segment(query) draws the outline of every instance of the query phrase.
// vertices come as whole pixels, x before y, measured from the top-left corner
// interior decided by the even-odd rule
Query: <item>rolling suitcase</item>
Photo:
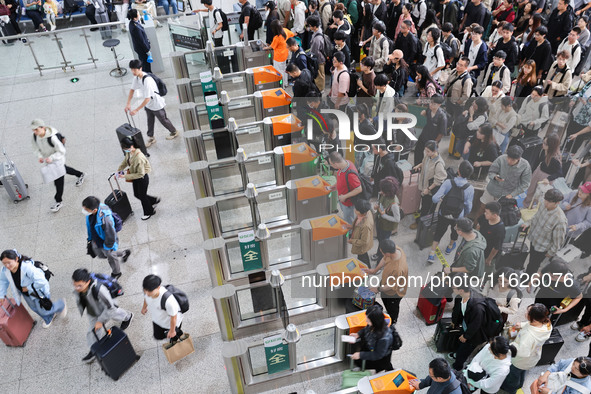
[[[543,140],[536,135],[529,137],[523,137],[522,139],[518,140],[517,144],[523,149],[523,153],[522,157],[529,162],[530,166],[533,166],[540,153],[542,146]]]
[[[12,161],[8,157],[5,151],[3,151],[6,161],[1,163],[0,164],[0,182],[5,188],[9,196],[15,204],[25,199],[29,199],[28,188],[18,170]]]
[[[91,350],[96,357],[103,371],[114,380],[118,380],[140,357],[135,351],[129,340],[128,336],[118,326],[113,326],[102,339],[97,339],[98,341],[91,346]]]
[[[24,346],[35,323],[23,304],[17,306],[13,299],[5,298],[0,305],[0,337],[7,346]]]
[[[133,115],[130,120],[129,113],[125,112],[128,122],[120,126],[116,130],[117,136],[119,141],[121,141],[127,137],[131,138],[134,142],[134,147],[139,148],[146,157],[150,156],[145,145],[145,144],[141,130],[137,128],[133,119]]]
[[[431,325],[439,322],[442,317],[447,301],[448,300],[436,291],[439,289],[432,289],[428,283],[426,286],[423,286],[420,292],[417,304],[417,308],[424,318],[427,325]]]
[[[458,328],[451,328],[451,318],[442,318],[438,323],[434,337],[434,341],[436,345],[437,351],[439,353],[445,353],[452,352],[456,351],[460,343],[459,338],[461,335],[461,330]]]
[[[432,246],[434,234],[437,226],[438,214],[436,213],[431,213],[419,218],[416,237],[414,242],[418,244],[420,250]]]
[[[495,263],[496,269],[507,267],[519,270],[523,270],[527,257],[529,254],[529,249],[525,242],[527,236],[527,232],[518,233],[513,242],[503,243],[501,254]],[[520,236],[523,236],[523,240],[519,241]]]
[[[112,211],[118,214],[120,218],[124,221],[133,213],[127,193],[121,190],[117,177],[115,176],[115,181],[117,185],[117,189],[114,189],[112,184],[111,179],[115,174],[112,174],[108,179],[112,192],[105,198],[104,203],[111,208]]]
[[[564,341],[558,329],[553,328],[552,332],[548,340],[543,344],[541,357],[536,366],[547,365],[554,363],[556,355],[560,350],[564,343]]]
[[[400,185],[400,193],[399,191],[398,196],[400,203],[400,208],[404,213],[406,215],[411,214],[418,211],[419,209],[421,198],[420,192],[418,184],[418,172],[415,177],[413,177],[414,173],[410,171],[404,171],[404,179],[402,185]]]
[[[520,228],[524,223],[522,219],[519,219],[519,221],[516,225],[510,226],[506,226],[505,229],[505,237],[503,243],[507,243],[507,244],[515,242],[519,235],[519,230]]]
[[[10,20],[9,16],[5,15],[4,16],[0,16],[0,35],[3,37],[13,36],[17,35],[16,31],[10,22]],[[14,39],[2,39],[2,43],[6,45],[8,45],[12,44],[16,41],[18,40]]]

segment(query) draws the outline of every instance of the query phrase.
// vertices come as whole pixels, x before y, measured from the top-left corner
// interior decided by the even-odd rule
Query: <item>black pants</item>
[[[579,323],[579,327],[581,328],[590,324],[591,324],[591,299],[590,299],[588,294],[585,294],[582,299],[581,298],[580,304],[584,305],[585,309],[584,313],[581,318],[578,322]]]
[[[451,240],[455,242],[458,238],[458,234],[455,229],[456,219],[449,219],[439,215],[436,229],[433,240],[436,242],[440,242],[441,239],[446,232],[449,226],[451,226],[451,237],[450,235]]]
[[[546,252],[540,252],[536,250],[532,247],[530,251],[529,260],[529,261],[528,265],[526,269],[526,273],[531,276],[532,274],[537,273],[540,266],[546,256]]]
[[[249,41],[254,40],[254,36],[256,31],[255,29],[251,29],[249,24],[247,31],[247,36]]]
[[[175,127],[172,123],[167,116],[165,108],[158,110],[151,110],[146,107],[145,108],[147,119],[147,134],[150,138],[154,136],[154,130],[155,118],[157,118],[164,127],[168,130],[170,134],[174,134],[177,131]]]
[[[22,34],[19,24],[17,20],[17,16],[15,13],[11,13],[10,17],[9,15],[11,25],[12,25],[17,35],[18,34]]]
[[[460,345],[456,351],[456,359],[453,365],[453,368],[459,371],[463,369],[463,365],[467,359],[474,350],[476,346],[468,342],[460,343]]]
[[[399,315],[401,298],[397,296],[388,296],[382,295],[382,301],[387,312],[390,316],[392,318],[392,322],[395,323],[397,322]]]
[[[88,5],[86,5],[85,12],[85,14],[88,19],[91,23],[92,24],[96,24],[98,23],[95,17],[95,9],[94,5],[90,4]]]
[[[148,59],[147,53],[143,53],[140,51],[141,52],[136,52],[138,55],[139,60],[142,62],[142,70],[145,72],[152,72],[151,67],[151,63],[148,63],[147,59]]]
[[[167,335],[170,330],[168,329],[170,328],[164,328],[160,326],[153,322],[153,332],[154,338],[158,340],[165,339],[167,338]],[[182,335],[183,335],[183,331],[181,330],[182,324],[180,326],[176,328],[176,336],[171,339],[175,340],[179,340]]]
[[[367,252],[359,255],[357,255],[358,260],[364,263],[369,267],[371,267],[370,262],[369,256]]]
[[[156,202],[157,198],[147,194],[149,183],[149,177],[147,173],[143,178],[135,179],[132,184],[133,188],[134,196],[141,201],[144,215],[154,215],[154,210],[153,206]]]
[[[432,199],[433,195],[435,195],[440,187],[436,187],[429,194],[421,196],[421,202],[420,215],[418,219],[417,217],[417,222],[419,221],[420,217],[426,216],[426,215],[430,214],[434,206]]]
[[[417,165],[422,163],[424,156],[425,141],[420,138],[419,138],[415,146],[414,151],[414,165],[417,166]]]
[[[56,188],[56,193],[54,197],[55,201],[58,203],[62,202],[62,199],[64,187],[65,176],[63,176],[53,181]],[[66,172],[66,174],[71,175],[73,175],[77,177],[80,177],[83,173],[71,167],[67,166],[65,166]]]
[[[510,394],[515,394],[523,385],[525,380],[525,376],[527,371],[518,368],[513,365],[510,366],[510,371],[502,385],[500,388]]]

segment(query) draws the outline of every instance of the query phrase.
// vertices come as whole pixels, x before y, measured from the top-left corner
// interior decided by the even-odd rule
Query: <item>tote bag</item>
[[[44,183],[48,183],[52,182],[66,174],[65,164],[64,161],[55,161],[44,165],[41,167],[41,171]]]
[[[186,333],[181,336],[180,340],[172,343],[166,343],[162,345],[163,351],[169,363],[174,363],[184,358],[195,351],[192,339],[190,335]]]

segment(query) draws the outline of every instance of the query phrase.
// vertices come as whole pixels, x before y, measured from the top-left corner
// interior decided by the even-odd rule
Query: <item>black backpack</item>
[[[162,97],[166,95],[168,90],[164,82],[158,77],[154,74],[146,72],[143,74],[145,74],[142,79],[142,84],[143,82],[147,76],[149,76],[153,78],[157,86],[158,90],[157,94],[158,94]]]
[[[260,13],[257,8],[251,5],[250,8],[251,6],[252,11],[250,16],[250,20],[249,24],[252,26],[252,29],[258,29],[263,26],[263,21],[262,17]]]
[[[348,192],[352,190],[349,184],[349,174],[353,173],[357,176],[360,182],[362,189],[361,193],[351,198],[352,201],[356,201],[358,199],[363,199],[369,201],[373,194],[373,186],[369,178],[364,174],[360,174],[349,167],[345,172],[345,179],[347,184],[347,188]]]
[[[464,192],[470,185],[469,181],[461,187],[457,186],[454,179],[450,179],[451,184],[451,188],[448,193],[444,197],[440,209],[442,216],[450,216],[457,219],[464,209]]]
[[[453,50],[450,45],[445,42],[446,41],[441,41],[440,43],[436,45],[433,56],[436,56],[436,52],[438,47],[440,47],[441,48],[443,52],[444,60],[447,60],[453,58]]]
[[[123,289],[116,279],[108,275],[103,274],[99,273],[92,273],[91,271],[90,276],[92,280],[96,281],[96,286],[92,286],[91,292],[92,292],[94,298],[98,301],[99,287],[103,286],[107,287],[112,298],[115,298],[123,295],[124,293]]]
[[[312,78],[313,80],[317,78],[318,75],[319,65],[317,57],[311,52],[309,51],[303,51],[300,47],[300,52],[304,54],[306,58],[307,69],[311,72]],[[297,55],[300,56],[300,54]]]
[[[47,265],[39,261],[33,261],[34,266],[37,268],[42,270],[47,281],[48,280],[54,275],[49,269]]]
[[[334,54],[334,45],[331,40],[329,36],[325,34],[323,34],[323,39],[324,43],[322,53],[325,57],[327,62],[330,64],[330,62]]]
[[[503,331],[504,324],[501,313],[495,300],[486,296],[482,302],[482,304],[484,307],[486,314],[484,325],[484,331],[488,338],[490,339],[499,335]]]
[[[63,145],[65,146],[66,139],[65,136],[58,132],[55,135],[62,144]],[[52,139],[53,136],[48,139],[48,141],[49,145],[53,148],[55,148],[55,146],[52,140]],[[36,142],[37,140],[37,135],[35,134],[33,134],[34,141]]]
[[[383,45],[383,41],[386,40],[387,40],[389,46],[388,53],[388,54],[392,54],[392,53],[395,49],[395,44],[393,40],[389,37],[384,34],[383,34],[382,38],[381,38],[379,43],[380,47]]]
[[[112,211],[112,215],[114,224],[115,231],[118,232],[122,229],[122,224],[123,222],[121,218],[117,213],[113,212]]]
[[[339,78],[342,73],[348,72],[350,77],[350,81],[349,88],[347,92],[348,97],[355,97],[357,94],[358,84],[357,86],[357,81],[359,78],[357,74],[353,71],[349,70],[346,71],[341,71],[337,76],[337,83],[339,82]]]
[[[165,310],[166,309],[165,305],[167,300],[171,295],[175,298],[179,305],[181,313],[186,313],[189,309],[189,303],[187,295],[182,291],[170,284],[165,286],[167,291],[162,295],[161,300],[161,309]]]
[[[391,323],[390,328],[392,335],[393,339],[389,349],[390,352],[398,350],[402,347],[403,343],[402,339],[397,331],[394,323]]]
[[[221,17],[222,21],[222,26],[221,30],[224,31],[228,31],[229,29],[229,25],[227,15],[221,9],[217,8],[214,11],[214,18],[217,11]]]
[[[516,225],[519,221],[521,217],[521,213],[517,203],[516,199],[509,199],[503,196],[498,201],[501,206],[500,217],[505,226],[512,226]]]

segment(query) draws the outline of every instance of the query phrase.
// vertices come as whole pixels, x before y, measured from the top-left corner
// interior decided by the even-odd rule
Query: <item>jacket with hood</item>
[[[527,190],[530,184],[532,173],[530,165],[525,159],[521,158],[516,165],[510,166],[507,160],[507,155],[505,154],[498,157],[490,166],[488,174],[489,182],[486,189],[495,199],[508,195],[517,196]],[[498,175],[504,181],[499,181],[494,178]]]
[[[54,128],[50,127],[45,127],[46,132],[43,137],[36,136],[33,134],[31,138],[32,146],[35,155],[40,159],[51,158],[52,161],[65,161],[66,150],[64,146],[57,136],[58,131]],[[53,147],[49,144],[50,138]]]
[[[86,293],[79,293],[75,290],[74,293],[80,314],[83,315],[85,309],[90,316],[96,317],[98,322],[105,324],[110,320],[111,320],[115,312],[117,312],[118,308],[110,294],[106,286],[101,285],[97,287],[96,281],[92,281]]]
[[[466,325],[466,328],[462,334],[470,344],[477,346],[488,340],[488,338],[484,330],[484,326],[486,321],[486,310],[484,304],[484,298],[481,294],[472,289],[470,298],[467,303],[465,315],[462,314],[461,307],[461,297],[456,297],[454,303],[452,314],[452,322],[455,327],[463,327],[463,321]]]
[[[474,230],[475,238],[470,241],[463,240],[458,249],[454,259],[454,263],[450,266],[453,268],[465,267],[468,271],[468,275],[481,277],[484,273],[485,257],[486,241],[483,235],[476,230]]]
[[[112,250],[116,251],[118,248],[118,239],[114,224],[112,212],[107,205],[100,204],[96,214],[87,216],[86,218],[87,232],[88,236],[87,240],[91,240],[95,242],[96,245],[105,249],[106,250]],[[96,215],[96,221],[92,229],[91,225],[91,217]]]
[[[533,130],[537,130],[546,122],[550,119],[550,115],[548,105],[548,98],[545,96],[541,97],[536,103],[530,95],[524,100],[518,113],[519,119],[519,123],[529,127],[529,123],[533,123]]]
[[[515,340],[512,344],[517,348],[517,355],[512,358],[512,364],[517,368],[524,370],[528,370],[535,367],[541,357],[542,349],[543,344],[549,339],[552,331],[552,327],[550,323],[538,327],[532,326],[529,322],[521,323],[521,328]]]
[[[490,350],[490,344],[487,344],[476,354],[464,372],[468,383],[475,388],[480,388],[483,393],[497,393],[509,372],[512,358],[510,351],[507,355],[507,357],[501,360],[494,357]],[[479,372],[481,370],[486,372],[486,376],[478,381],[475,381],[470,378],[468,371]]]
[[[18,287],[14,282],[10,271],[4,266],[0,271],[0,299],[7,297],[7,289],[10,287],[13,297],[18,305],[20,305],[22,292],[19,290],[25,287],[29,290],[29,294],[34,295],[33,288],[42,296],[46,298],[50,298],[50,287],[43,271],[35,266],[32,260],[27,260],[20,263],[20,271],[21,282]]]

